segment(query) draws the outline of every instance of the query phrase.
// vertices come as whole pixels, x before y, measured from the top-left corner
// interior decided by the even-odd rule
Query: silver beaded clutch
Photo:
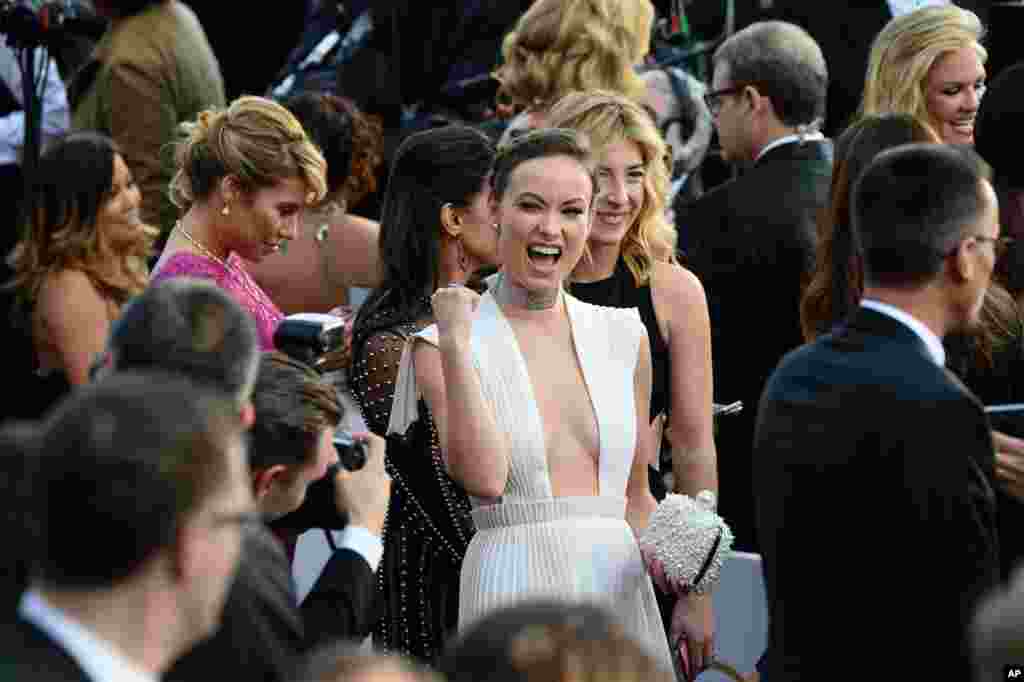
[[[695,499],[686,495],[670,494],[659,504],[639,540],[640,548],[652,576],[662,589],[678,595],[707,593],[717,583],[725,559],[731,551],[734,533],[714,510],[714,494],[704,490]]]

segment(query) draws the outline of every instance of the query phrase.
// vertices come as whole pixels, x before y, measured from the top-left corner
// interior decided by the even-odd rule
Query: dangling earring
[[[458,263],[460,270],[464,272],[468,272],[468,262],[461,237],[457,239],[458,253]]]
[[[222,216],[226,216],[230,215],[230,208],[229,204],[225,203],[220,212]]]
[[[500,237],[501,233],[501,227],[499,223],[495,222],[494,224],[493,222],[493,227],[497,235]]]

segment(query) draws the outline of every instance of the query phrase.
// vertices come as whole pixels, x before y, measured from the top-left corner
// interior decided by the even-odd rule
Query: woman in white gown
[[[492,177],[492,199],[501,271],[489,280],[489,291],[482,296],[460,286],[441,287],[432,298],[436,324],[416,335],[402,357],[389,431],[403,433],[421,408],[431,411],[450,473],[471,495],[477,532],[467,551],[460,582],[460,631],[493,609],[515,601],[542,596],[603,603],[613,609],[627,629],[671,670],[672,663],[652,587],[635,539],[656,506],[648,486],[647,466],[654,443],[647,424],[651,382],[651,361],[646,331],[635,309],[604,308],[584,303],[565,293],[563,283],[584,252],[596,187],[585,142],[573,131],[550,129],[523,134],[498,152]]]

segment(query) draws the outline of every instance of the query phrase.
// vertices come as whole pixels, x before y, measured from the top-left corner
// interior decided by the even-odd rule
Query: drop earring
[[[230,215],[230,208],[229,204],[225,203],[220,212],[222,216],[226,216]]]
[[[499,236],[500,238],[501,232],[501,227],[499,223],[495,222],[494,224],[493,222],[493,227],[498,237]]]
[[[458,264],[461,271],[466,272],[468,271],[468,262],[465,251],[461,237],[457,239],[458,253]]]

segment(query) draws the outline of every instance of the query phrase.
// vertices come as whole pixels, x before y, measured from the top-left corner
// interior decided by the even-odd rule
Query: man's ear
[[[283,464],[277,464],[265,469],[259,470],[252,473],[253,491],[253,496],[257,503],[263,500],[277,482],[281,481],[289,469]]]
[[[955,250],[948,259],[950,276],[955,284],[960,284],[972,280],[977,274],[977,259],[971,257],[970,251],[978,245],[971,239],[960,241]]]
[[[748,85],[743,88],[742,99],[749,107],[751,111],[759,114],[763,114],[769,112],[774,113],[774,109],[770,98],[759,92],[756,87]]]

